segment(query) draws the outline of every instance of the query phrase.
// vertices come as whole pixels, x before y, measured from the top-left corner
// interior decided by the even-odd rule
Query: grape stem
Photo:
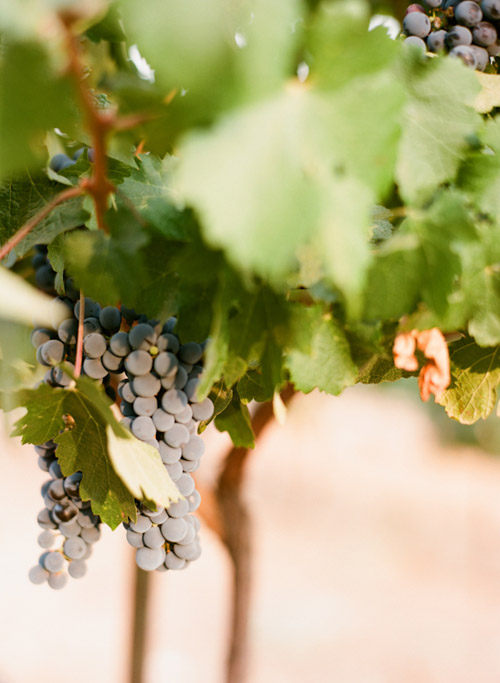
[[[107,177],[107,167],[106,148],[108,135],[115,126],[117,120],[115,112],[107,110],[101,111],[96,107],[95,98],[86,84],[83,77],[84,69],[80,57],[80,47],[79,40],[73,29],[74,17],[70,14],[61,13],[60,16],[66,32],[66,44],[68,59],[68,72],[72,77],[79,95],[84,113],[87,128],[91,136],[94,153],[93,170],[92,174],[85,184],[85,189],[92,198],[94,202],[97,223],[100,228],[108,232],[104,217],[107,210],[108,196],[114,192],[114,187]]]
[[[80,301],[79,315],[76,350],[75,365],[75,370],[74,374],[76,380],[79,378],[81,373],[83,358],[84,321],[85,299],[83,290],[80,290],[80,296],[79,303]]]
[[[248,656],[248,623],[250,600],[252,555],[251,540],[251,520],[242,496],[245,468],[251,449],[233,446],[226,457],[214,491],[205,489],[197,481],[197,487],[202,497],[201,515],[210,528],[217,533],[228,551],[233,567],[231,631],[226,669],[226,683],[243,683],[246,675]],[[252,420],[252,427],[257,440],[274,417],[272,402],[266,402],[258,407]],[[296,392],[289,384],[281,393],[281,398],[286,405]]]
[[[4,258],[42,221],[60,204],[70,199],[83,195],[85,191],[83,184],[63,191],[57,195],[38,213],[21,227],[13,236],[13,237],[0,248],[0,261]]]

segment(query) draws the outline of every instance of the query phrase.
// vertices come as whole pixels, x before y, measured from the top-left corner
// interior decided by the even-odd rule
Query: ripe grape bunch
[[[460,59],[466,66],[481,71],[497,72],[497,65],[495,59],[500,53],[500,0],[485,0],[481,2],[472,0],[425,0],[425,7],[419,4],[411,4],[407,9],[403,24],[403,29],[406,36],[405,43],[416,45],[424,51],[435,53],[447,53],[452,57]]]
[[[52,329],[36,328],[31,335],[38,362],[47,368],[43,382],[55,387],[69,387],[73,380],[62,368],[74,369],[79,320],[83,317],[83,353],[82,374],[103,385],[107,394],[116,401],[115,384],[123,423],[137,438],[157,448],[168,472],[183,497],[168,507],[152,510],[136,500],[137,521],[123,524],[129,544],[136,549],[136,563],[145,571],[185,568],[200,555],[199,521],[193,514],[200,504],[200,497],[191,474],[198,468],[204,451],[204,442],[198,434],[199,423],[212,417],[214,407],[210,399],[197,400],[196,393],[202,368],[203,345],[192,342],[181,344],[174,330],[177,319],[171,318],[164,324],[123,307],[102,306],[86,297],[83,311],[77,292],[66,279],[66,294],[55,298],[66,312],[54,317]],[[84,576],[92,545],[100,536],[100,518],[92,513],[89,501],[82,501],[79,492],[81,471],[64,478],[57,460],[57,444],[51,441],[35,447],[41,469],[48,472],[52,478],[41,487],[45,505],[37,520],[43,530],[38,543],[45,551],[29,574],[33,583],[47,582],[53,589],[63,588],[69,576],[76,578]],[[55,277],[46,255],[46,248],[38,246],[33,260],[36,281],[49,292]]]

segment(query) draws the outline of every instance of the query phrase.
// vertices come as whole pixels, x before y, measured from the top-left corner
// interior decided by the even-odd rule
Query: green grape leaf
[[[397,167],[397,179],[401,195],[409,202],[420,202],[433,192],[439,184],[448,181],[454,177],[469,146],[468,139],[480,125],[480,118],[471,105],[480,87],[473,71],[464,67],[460,60],[447,60],[436,59],[423,63],[417,54],[407,52],[402,56],[401,81],[405,87],[408,99],[403,118],[403,130]]]
[[[113,42],[120,42],[126,40],[126,35],[123,29],[120,12],[117,7],[112,5],[104,17],[87,29],[86,34],[92,41],[97,42],[103,40]]]
[[[480,346],[492,346],[500,343],[500,271],[497,263],[481,268],[471,275],[466,284],[466,291],[470,293],[469,301],[471,308],[468,330]]]
[[[46,206],[65,187],[41,175],[32,175],[27,172],[23,175],[15,178],[6,178],[0,185],[0,243],[4,243],[9,239],[30,219]],[[24,255],[36,244],[48,244],[59,234],[81,225],[88,221],[89,215],[83,208],[83,198],[76,197],[59,205],[32,230],[15,248],[15,252],[20,258]]]
[[[365,302],[364,315],[366,320],[396,320],[406,313],[411,312],[419,301],[423,275],[424,266],[418,240],[415,235],[407,234],[398,234],[383,244],[377,254],[368,273],[367,284],[365,291]]]
[[[237,385],[238,394],[243,403],[248,403],[254,400],[260,402],[264,402],[272,400],[274,393],[273,391],[269,391],[264,385],[262,374],[260,371],[254,370],[248,370],[239,381]]]
[[[177,500],[179,494],[165,469],[157,452],[153,448],[134,439],[115,419],[110,409],[111,402],[100,388],[87,378],[81,377],[73,389],[59,389],[43,384],[36,389],[23,392],[23,405],[28,411],[16,424],[13,435],[21,436],[23,443],[39,444],[52,439],[58,444],[57,455],[63,474],[68,475],[80,470],[83,474],[80,491],[83,500],[91,500],[94,513],[99,515],[113,529],[123,521],[136,518],[135,497],[154,501],[161,505],[168,506],[170,500]]]
[[[357,382],[364,384],[377,384],[385,382],[393,382],[405,377],[412,376],[408,373],[394,367],[394,358],[378,354],[374,354],[360,369]]]
[[[213,386],[222,376],[228,356],[227,322],[225,318],[225,311],[222,305],[222,298],[221,294],[224,289],[222,285],[213,301],[213,315],[210,336],[204,351],[204,368],[197,391],[198,398],[201,400],[207,396]]]
[[[486,419],[494,409],[497,397],[497,389],[500,383],[500,347],[485,348],[479,347],[470,337],[453,344],[450,350],[450,360],[452,380],[452,384],[444,393],[439,402],[445,409],[448,415],[462,423],[470,425],[481,419]]]
[[[294,71],[294,60],[303,12],[300,0],[275,0],[271,3],[261,0],[253,0],[249,3],[228,3],[224,0],[215,0],[201,5],[195,0],[184,0],[183,4],[170,0],[147,0],[143,8],[132,0],[122,0],[121,5],[127,30],[132,41],[137,43],[141,52],[155,71],[155,82],[162,92],[174,95],[161,127],[170,133],[170,146],[181,131],[195,124],[205,124],[213,120],[217,114],[246,101],[253,101],[275,90]],[[156,138],[163,133],[159,129]],[[150,133],[154,127],[148,126]]]
[[[242,403],[236,391],[234,391],[231,402],[215,419],[215,425],[218,430],[222,432],[227,430],[235,447],[253,448],[255,444],[255,436],[252,429],[250,415],[247,406]]]
[[[359,308],[359,295],[370,256],[368,241],[371,208],[377,192],[386,191],[391,183],[399,133],[397,118],[403,104],[402,91],[398,84],[394,85],[386,73],[370,82],[359,81],[333,95],[294,84],[275,96],[227,116],[211,129],[190,133],[179,146],[179,162],[173,173],[173,186],[178,197],[197,210],[206,239],[214,246],[224,248],[231,262],[245,271],[252,271],[280,286],[284,276],[297,269],[299,256],[305,245],[315,245],[320,255],[320,264],[349,299],[354,312]],[[369,103],[366,108],[358,106],[361,95]],[[323,273],[321,269],[315,274],[318,280]]]
[[[298,306],[295,311],[295,320],[296,332],[294,341],[296,345],[290,349],[285,359],[285,366],[289,370],[291,382],[295,385],[296,389],[305,393],[309,393],[316,388],[327,393],[338,395],[347,387],[356,383],[357,369],[352,359],[348,342],[342,329],[330,314],[323,314],[322,306],[306,307]]]
[[[239,266],[256,271],[264,276],[279,277],[294,265],[297,246],[310,235],[310,224],[316,222],[317,205],[314,186],[302,167],[300,160],[299,130],[303,98],[283,95],[252,107],[246,108],[223,120],[214,128],[208,131],[192,133],[186,138],[179,151],[179,163],[175,170],[174,183],[178,196],[195,208],[200,216],[205,236],[214,246],[226,248],[229,257]],[[268,130],[266,136],[261,135],[263,130]]]
[[[58,293],[62,295],[65,293],[64,280],[65,258],[64,259],[65,241],[65,233],[60,233],[49,243],[47,255],[51,266],[56,273],[55,282],[55,288]]]
[[[500,121],[496,119],[490,119],[486,123],[482,133],[480,149],[471,152],[464,161],[461,167],[458,179],[460,187],[466,191],[471,199],[481,210],[494,217],[498,216],[500,212],[500,163],[499,159],[500,147]]]
[[[0,68],[0,178],[12,172],[20,172],[26,165],[32,166],[40,162],[44,155],[43,138],[44,132],[57,126],[63,128],[70,126],[77,117],[77,110],[73,108],[73,90],[69,78],[56,76],[53,70],[47,54],[41,43],[33,42],[10,42],[3,46]],[[36,116],[32,104],[36,102]]]
[[[423,301],[439,315],[445,315],[452,294],[456,287],[456,282],[462,271],[461,253],[469,251],[471,245],[478,237],[461,197],[453,192],[440,195],[431,207],[422,217],[410,218],[405,226],[406,232],[417,234],[420,244],[423,277],[421,287]]]
[[[233,396],[233,390],[225,386],[223,381],[217,383],[213,386],[209,396],[214,405],[214,413],[209,420],[201,422],[200,427],[200,432],[204,431],[204,430],[209,423],[215,420],[217,416],[221,414],[228,407],[232,400]]]
[[[64,244],[64,256],[68,273],[75,279],[75,284],[89,296],[104,305],[114,305],[121,300],[131,307],[135,305],[144,275],[140,249],[148,241],[149,236],[133,214],[124,210],[107,212],[106,218],[110,231],[108,236],[101,231],[78,231],[67,235]]]
[[[231,290],[227,302],[231,315],[228,321],[228,346],[231,365],[226,367],[224,374],[226,382],[230,385],[241,377],[248,364],[261,366],[263,381],[266,390],[272,394],[282,382],[282,350],[289,322],[289,312],[283,299],[266,286],[259,286],[253,291],[240,294],[236,306],[231,297]],[[243,362],[236,363],[235,358]],[[235,291],[235,286],[229,289]]]
[[[306,33],[307,47],[312,59],[311,74],[320,87],[330,90],[344,86],[352,78],[359,75],[370,76],[391,65],[394,61],[400,48],[397,42],[388,37],[385,29],[381,27],[369,32],[370,11],[367,3],[356,0],[345,0],[341,2],[328,2],[322,3]]]
[[[148,208],[150,203],[157,198],[167,202],[172,199],[172,194],[168,187],[169,169],[171,162],[168,158],[164,161],[153,155],[144,155],[136,160],[137,168],[129,167],[129,174],[124,179],[120,186],[117,201],[119,205],[124,195],[137,211],[142,211]],[[129,208],[129,204],[125,203],[125,208]]]

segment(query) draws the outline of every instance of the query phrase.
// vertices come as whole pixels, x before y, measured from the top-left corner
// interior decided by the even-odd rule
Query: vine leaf
[[[500,79],[497,74],[489,74],[478,72],[474,72],[479,81],[481,86],[481,90],[478,94],[475,100],[475,110],[482,114],[487,113],[496,107],[500,106]]]
[[[393,357],[379,354],[374,354],[361,368],[356,382],[364,384],[377,384],[385,382],[393,382],[411,375],[395,367]]]
[[[312,56],[313,73],[322,88],[334,89],[343,86],[354,76],[360,73],[370,75],[387,67],[394,61],[399,49],[397,42],[389,39],[383,26],[369,32],[370,13],[368,4],[349,0],[343,2],[323,3],[318,7],[315,19],[306,34],[307,47]]]
[[[352,359],[349,344],[342,329],[330,314],[324,315],[321,306],[309,307],[311,308],[297,307],[296,311],[297,341],[296,348],[290,350],[285,360],[285,365],[290,373],[290,379],[298,390],[308,394],[315,388],[330,394],[338,395],[347,387],[352,385],[356,382],[358,371]]]
[[[253,400],[260,402],[265,402],[272,399],[273,395],[264,385],[262,373],[256,370],[249,370],[240,380],[237,385],[238,394],[244,403],[248,403]]]
[[[80,470],[83,474],[80,491],[83,500],[91,500],[94,513],[99,514],[104,522],[114,528],[124,521],[137,518],[134,497],[151,500],[166,507],[169,502],[178,498],[178,492],[155,451],[149,446],[138,441],[132,447],[130,443],[131,438],[126,431],[115,419],[110,409],[111,402],[100,388],[87,378],[81,376],[73,389],[59,389],[43,384],[36,389],[22,391],[19,403],[27,409],[27,413],[15,425],[14,436],[21,436],[23,443],[39,444],[52,439],[58,444],[57,455],[64,476]],[[113,435],[109,441],[110,429]]]
[[[115,433],[112,426],[108,424],[106,428],[109,456],[115,470],[135,498],[161,501],[162,506],[167,506],[170,501],[176,502],[180,496],[177,488],[170,478],[166,479],[163,475],[159,477],[160,472],[165,470],[158,451],[152,446],[141,442],[124,429],[119,435]]]
[[[497,393],[497,389],[500,383],[500,347],[483,348],[479,346],[469,337],[454,344],[450,355],[452,382],[451,386],[444,393],[439,402],[445,409],[448,415],[464,424],[472,424],[481,418],[486,419],[494,409]]]
[[[97,300],[103,305],[112,305],[121,300],[131,306],[135,306],[135,298],[144,278],[140,248],[148,241],[149,237],[132,213],[121,209],[117,212],[109,212],[106,216],[111,235],[106,235],[101,231],[77,231],[65,237],[64,252],[67,270],[73,276],[78,287],[84,290],[87,295]]]
[[[500,121],[496,118],[487,120],[481,134],[481,143],[480,148],[472,151],[464,161],[458,178],[460,187],[465,190],[482,210],[496,218],[500,210],[499,192],[500,188],[500,163],[499,159],[500,143]],[[489,153],[485,154],[484,149],[490,149]]]
[[[168,188],[168,159],[164,164],[160,158],[154,155],[149,155],[136,159],[137,168],[130,167],[128,175],[120,186],[120,193],[117,200],[120,206],[120,194],[126,195],[127,197],[137,210],[141,211],[148,208],[151,202],[156,199],[168,200],[171,199],[171,192]]]
[[[228,406],[215,418],[215,426],[220,432],[227,431],[236,447],[253,448],[255,444],[255,436],[251,424],[250,414],[246,405],[242,403],[236,391],[233,391],[232,399]]]
[[[51,267],[56,272],[55,281],[55,289],[59,294],[64,295],[65,291],[64,278],[65,260],[64,256],[65,250],[65,234],[61,232],[49,245],[47,254]]]
[[[0,268],[0,292],[8,292],[9,296],[0,296],[0,319],[4,319],[18,322],[28,326],[32,325],[34,319],[40,325],[44,324],[51,325],[53,318],[64,311],[64,307],[57,302],[53,302],[49,297],[33,287],[18,275],[4,268]]]
[[[0,243],[5,243],[31,218],[48,204],[65,187],[41,175],[32,175],[28,173],[15,178],[6,178],[0,185]],[[83,209],[84,198],[76,197],[60,204],[25,237],[15,249],[15,253],[20,257],[24,256],[35,244],[48,244],[59,234],[83,224],[89,217],[88,212]]]
[[[367,285],[364,292],[365,300],[364,307],[366,320],[391,319],[397,319],[415,307],[419,297],[419,291],[423,277],[423,259],[417,236],[410,234],[397,233],[383,244],[375,256],[368,272]]]
[[[69,78],[59,78],[52,68],[46,49],[36,41],[14,42],[4,41],[0,66],[0,177],[12,172],[19,172],[27,165],[31,166],[41,159],[45,151],[43,145],[43,136],[46,131],[57,126],[68,128],[74,123],[75,113],[72,101],[72,90]],[[36,114],[32,104],[36,102]]]
[[[466,69],[455,60],[431,60],[424,70],[413,55],[408,54],[403,64],[402,79],[406,89],[408,98],[403,121],[403,132],[396,175],[401,194],[408,202],[419,202],[435,189],[441,183],[454,177],[468,147],[468,136],[472,136],[481,123],[479,116],[470,105],[480,88],[479,84],[472,71]]]

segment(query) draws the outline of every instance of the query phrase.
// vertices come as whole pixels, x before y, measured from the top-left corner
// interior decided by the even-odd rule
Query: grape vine
[[[451,418],[469,425],[494,413],[500,384],[500,88],[498,75],[500,11],[498,0],[434,0],[408,6],[399,38],[391,39],[382,25],[371,30],[371,5],[362,0],[246,2],[153,0],[58,4],[41,0],[32,15],[16,0],[0,11],[0,398],[3,410],[24,409],[12,433],[36,448],[40,467],[51,477],[41,490],[45,507],[39,517],[42,555],[30,578],[60,589],[68,577],[83,577],[90,549],[104,525],[123,529],[140,569],[164,571],[186,567],[200,555],[199,524],[195,512],[221,536],[232,557],[237,585],[248,585],[248,515],[240,498],[243,466],[263,423],[286,413],[281,397],[318,390],[337,396],[356,383],[377,384],[417,377],[422,399],[434,398]],[[234,448],[223,468],[218,488],[205,490],[193,477],[203,453],[203,430],[210,424],[230,435]],[[234,621],[242,634],[244,600]],[[262,403],[252,422],[249,406]]]

